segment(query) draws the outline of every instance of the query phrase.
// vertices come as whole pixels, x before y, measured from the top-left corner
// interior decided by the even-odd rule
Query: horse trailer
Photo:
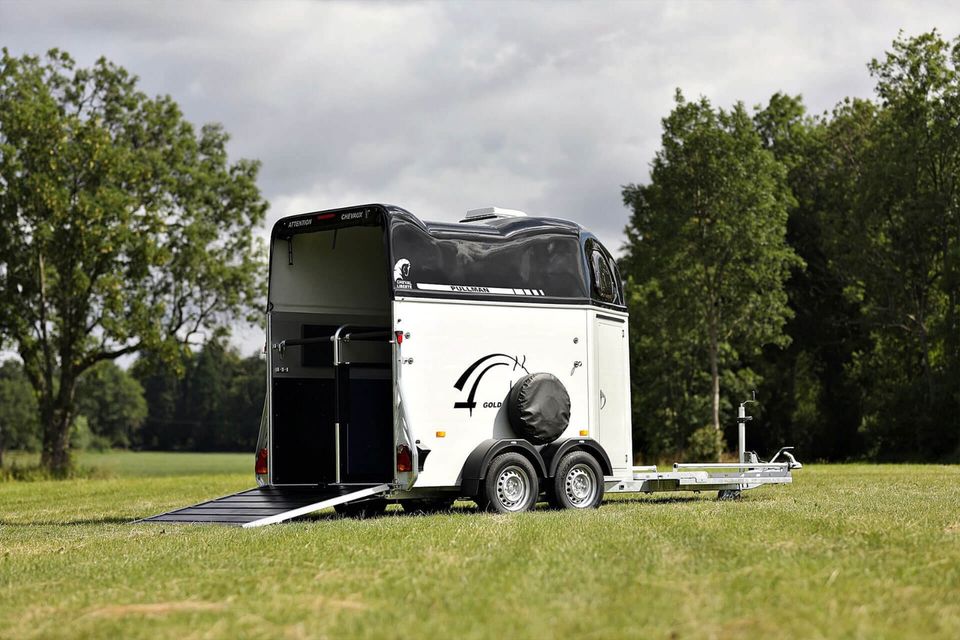
[[[255,462],[257,488],[146,519],[161,522],[220,522],[252,527],[288,520],[334,506],[339,513],[359,515],[381,512],[391,502],[422,513],[445,509],[464,498],[497,513],[526,511],[542,500],[560,508],[597,508],[606,492],[715,491],[724,499],[760,485],[791,482],[791,470],[801,466],[786,447],[767,463],[745,448],[746,402],[739,405],[739,463],[678,463],[669,471],[633,464],[631,424],[628,316],[617,262],[595,236],[575,223],[491,207],[472,211],[457,224],[425,222],[396,206],[374,204],[291,216],[279,220],[271,230],[266,328],[267,392]]]

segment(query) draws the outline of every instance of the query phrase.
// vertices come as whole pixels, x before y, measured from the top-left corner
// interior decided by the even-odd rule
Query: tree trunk
[[[715,429],[720,430],[719,408],[720,406],[720,389],[718,367],[718,345],[717,330],[715,320],[712,320],[710,324],[710,338],[709,353],[711,373],[712,391],[712,422]]]
[[[59,392],[55,395],[41,397],[41,413],[43,432],[43,445],[41,457],[41,466],[56,476],[65,476],[69,471],[72,463],[69,447],[69,432],[73,415],[73,402],[76,380],[62,375]]]
[[[70,468],[71,462],[69,447],[69,435],[70,417],[67,413],[60,411],[55,411],[49,420],[45,422],[43,436],[43,448],[41,458],[41,466],[58,476],[66,475]]]
[[[937,401],[932,369],[930,362],[930,355],[929,342],[926,327],[923,323],[925,321],[925,317],[921,315],[921,321],[919,329],[919,340],[921,349],[923,373],[927,395],[927,405],[928,409],[935,405]]]

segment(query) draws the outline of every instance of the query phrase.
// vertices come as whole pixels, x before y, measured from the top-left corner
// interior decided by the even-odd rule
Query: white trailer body
[[[423,448],[431,451],[429,461],[417,478],[416,486],[457,488],[466,458],[483,440],[518,438],[509,422],[505,399],[513,385],[528,373],[549,372],[562,381],[570,396],[570,423],[557,440],[589,437],[599,442],[609,456],[615,475],[629,474],[631,466],[626,314],[604,309],[602,313],[588,307],[500,302],[398,299],[394,306],[395,328],[411,334],[402,344],[401,387],[406,406],[405,414]],[[480,362],[462,390],[453,386],[469,367]],[[474,403],[473,409],[456,406]]]
[[[348,513],[376,512],[392,500],[423,511],[449,506],[455,498],[468,498],[499,512],[531,509],[542,498],[568,509],[597,507],[605,492],[715,490],[730,496],[763,484],[791,482],[790,470],[800,466],[786,450],[766,464],[746,452],[742,432],[748,418],[741,404],[741,459],[736,465],[678,464],[668,472],[633,465],[630,395],[628,317],[616,261],[595,237],[574,223],[495,209],[480,210],[459,224],[424,223],[408,212],[388,205],[365,205],[280,219],[272,231],[267,319],[267,394],[256,458],[256,475],[260,488],[147,519],[166,522],[229,522],[251,527],[282,521],[331,506]]]

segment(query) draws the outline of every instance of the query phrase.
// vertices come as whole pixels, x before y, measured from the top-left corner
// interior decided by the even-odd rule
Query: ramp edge
[[[390,488],[390,484],[382,484],[376,486],[349,493],[331,498],[295,509],[266,517],[242,524],[242,528],[253,528],[281,522],[327,508],[388,492]]]

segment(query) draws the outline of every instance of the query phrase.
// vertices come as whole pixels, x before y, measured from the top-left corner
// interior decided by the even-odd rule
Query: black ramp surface
[[[362,487],[354,485],[349,487],[297,488],[267,487],[256,488],[143,519],[139,522],[187,523],[215,523],[240,525],[273,515],[293,510],[356,491]]]

